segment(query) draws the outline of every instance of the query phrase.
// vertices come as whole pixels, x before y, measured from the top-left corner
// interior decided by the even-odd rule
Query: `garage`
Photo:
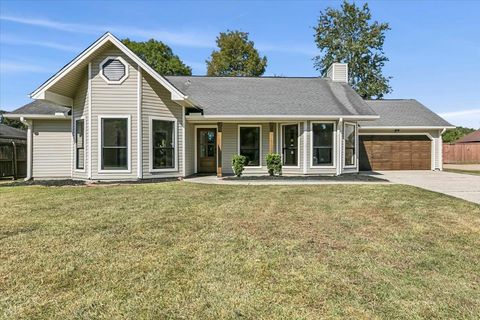
[[[389,170],[431,170],[432,142],[427,135],[360,135],[360,151],[359,155],[360,165],[360,170],[366,171]]]

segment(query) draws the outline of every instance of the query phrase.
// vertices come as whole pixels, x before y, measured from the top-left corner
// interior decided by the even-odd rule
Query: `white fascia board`
[[[65,106],[72,107],[73,105],[73,99],[69,97],[48,91],[42,91],[37,94],[38,95],[32,96],[33,99],[40,100],[45,100],[53,102],[60,105]]]
[[[220,116],[198,115],[189,115],[185,117],[187,120],[196,121],[250,121],[255,120],[268,121],[301,120],[337,120],[341,118],[345,119],[354,120],[371,120],[378,119],[380,116],[364,116],[360,115],[356,116],[326,115],[324,116],[320,115],[316,116],[308,115],[226,115]]]
[[[188,98],[163,77],[154,70],[129,49],[119,40],[109,32],[107,32],[80,54],[73,60],[38,88],[30,94],[30,98],[35,98],[40,92],[47,91],[52,85],[56,83],[64,76],[86,59],[90,57],[96,50],[108,42],[110,42],[118,48],[126,55],[152,76],[156,80],[172,93],[172,100],[184,100]]]
[[[399,129],[422,130],[427,129],[436,130],[456,128],[455,126],[360,126],[359,128],[360,130],[365,129],[379,130],[386,129],[391,130],[395,129]]]

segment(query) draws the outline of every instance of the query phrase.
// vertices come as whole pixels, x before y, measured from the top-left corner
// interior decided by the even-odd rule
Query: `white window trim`
[[[336,121],[311,121],[310,124],[310,168],[313,169],[327,169],[336,168],[337,146],[337,125]],[[313,162],[313,141],[314,143],[313,134],[313,125],[320,123],[332,123],[333,125],[333,134],[332,138],[333,142],[332,149],[332,164],[330,165],[314,165]]]
[[[85,135],[86,131],[86,125],[85,116],[83,116],[79,117],[73,118],[74,136],[73,142],[74,148],[74,158],[73,156],[74,161],[73,165],[74,167],[74,172],[86,172],[86,150],[87,152],[86,143],[86,139]],[[76,145],[77,145],[76,141],[77,131],[77,121],[79,120],[83,120],[84,128],[84,133],[83,131],[84,136],[83,140],[84,146],[84,164],[83,169],[77,169],[77,150]]]
[[[197,159],[198,153],[197,132],[198,130],[196,129],[201,128],[214,129],[216,130],[216,134],[218,134],[218,125],[214,124],[210,124],[212,125],[195,125],[194,128],[194,173],[198,173],[198,157]],[[216,152],[216,166],[218,166],[217,161],[218,161],[217,150]]]
[[[149,118],[149,172],[153,173],[160,172],[174,172],[178,171],[178,123],[176,118],[152,116],[151,116]],[[153,166],[153,134],[152,136],[153,122],[155,120],[174,122],[174,158],[175,156],[174,163],[174,168],[170,168],[154,169]]]
[[[121,84],[128,78],[129,74],[129,64],[120,56],[107,56],[99,65],[99,72],[102,79],[109,84]],[[123,77],[121,79],[117,80],[109,80],[103,73],[103,67],[105,63],[110,60],[118,60],[124,65],[125,69],[125,73]]]
[[[237,134],[237,154],[240,154],[240,132],[241,128],[246,127],[257,127],[260,129],[259,132],[259,166],[246,166],[245,164],[245,169],[256,168],[254,169],[259,169],[263,167],[262,164],[263,157],[262,150],[263,139],[262,138],[262,125],[261,125],[260,125],[240,124],[242,125],[238,125]]]
[[[131,115],[98,115],[98,173],[101,174],[129,173],[131,173],[131,154],[132,150],[131,145]],[[103,132],[102,127],[103,119],[127,119],[127,149],[128,147],[127,156],[127,170],[107,170],[101,169],[103,160],[102,156],[103,138]]]
[[[301,147],[300,142],[300,123],[298,122],[294,122],[292,123],[281,123],[280,126],[280,135],[279,152],[280,156],[281,154],[282,164],[282,168],[291,169],[299,169],[300,167],[300,151]],[[297,165],[295,166],[291,166],[283,165],[283,127],[289,125],[294,125],[296,124],[297,126],[297,131],[298,129],[297,136]]]
[[[343,157],[342,165],[343,163],[343,168],[348,169],[353,169],[357,167],[358,163],[358,149],[359,145],[358,140],[358,127],[357,123],[348,122],[344,122],[343,127],[344,136],[344,140],[346,140],[345,129],[347,125],[354,126],[354,140],[355,138],[354,145],[355,145],[354,164],[352,165],[346,165],[345,161],[346,149],[346,144],[343,140]]]

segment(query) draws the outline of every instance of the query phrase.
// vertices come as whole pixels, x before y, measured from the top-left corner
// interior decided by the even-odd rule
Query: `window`
[[[282,125],[282,157],[284,166],[298,166],[298,124],[293,124],[289,125]]]
[[[353,124],[345,123],[344,128],[344,132],[345,142],[344,146],[345,150],[344,155],[345,166],[355,166],[356,150],[355,151],[356,141],[356,128],[355,124]]]
[[[151,158],[151,169],[173,169],[176,167],[175,150],[176,139],[175,135],[176,129],[176,120],[167,120],[151,119]]]
[[[79,119],[75,121],[75,137],[76,159],[76,166],[75,168],[79,170],[83,170],[84,168],[85,159],[84,140],[85,142],[84,133],[84,121],[83,119]]]
[[[239,154],[246,157],[246,166],[260,166],[261,142],[260,143],[261,135],[261,130],[260,126],[240,126],[239,129]]]
[[[334,123],[312,123],[312,166],[322,166],[333,165],[333,156],[334,134]]]
[[[101,155],[102,153],[101,170],[129,170],[129,148],[128,144],[129,127],[128,118],[101,118],[101,127],[102,141],[101,146],[102,150]]]
[[[108,57],[102,61],[100,65],[100,74],[103,79],[108,83],[113,84],[121,84],[128,76],[128,66],[126,62],[120,57]]]

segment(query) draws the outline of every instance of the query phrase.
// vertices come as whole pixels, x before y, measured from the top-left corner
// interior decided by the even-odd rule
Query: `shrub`
[[[243,171],[244,171],[244,167],[246,163],[246,157],[241,155],[237,155],[239,154],[235,155],[234,155],[232,159],[232,168],[235,175],[235,176],[239,177],[241,176]]]
[[[282,163],[280,154],[276,153],[271,153],[266,155],[266,160],[268,172],[270,176],[277,175],[281,175],[282,173]]]

